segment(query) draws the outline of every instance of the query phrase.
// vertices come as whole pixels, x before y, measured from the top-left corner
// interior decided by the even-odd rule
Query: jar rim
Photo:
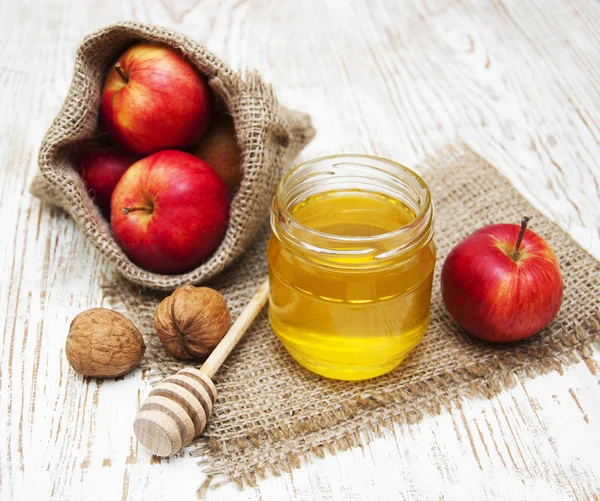
[[[364,154],[334,154],[315,158],[302,163],[293,168],[284,175],[277,188],[274,201],[277,205],[279,211],[288,221],[292,221],[305,232],[314,236],[337,242],[360,243],[368,243],[391,239],[407,234],[416,227],[427,223],[427,220],[431,219],[431,213],[433,206],[430,190],[423,178],[413,170],[395,161],[382,157]],[[365,160],[364,166],[379,170],[376,166],[367,164],[369,160],[374,160],[395,168],[399,169],[416,181],[424,193],[424,200],[413,221],[406,225],[394,230],[370,236],[347,236],[334,234],[314,229],[299,221],[292,213],[284,202],[282,193],[290,179],[301,170],[321,162],[338,159],[343,160]]]

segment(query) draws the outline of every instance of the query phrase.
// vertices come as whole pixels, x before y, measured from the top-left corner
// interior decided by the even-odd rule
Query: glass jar
[[[270,292],[269,317],[272,328],[294,359],[311,371],[330,378],[356,380],[374,377],[394,369],[421,340],[428,327],[433,274],[436,256],[433,234],[434,212],[429,190],[423,179],[410,169],[386,159],[363,155],[336,155],[314,159],[295,168],[282,179],[273,202],[271,221],[272,233],[268,246]]]

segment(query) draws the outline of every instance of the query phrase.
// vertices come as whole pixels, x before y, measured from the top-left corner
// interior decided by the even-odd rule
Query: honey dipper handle
[[[265,304],[268,298],[269,290],[269,282],[267,278],[262,284],[254,295],[226,334],[199,370],[211,378],[213,377],[227,357],[243,336]]]

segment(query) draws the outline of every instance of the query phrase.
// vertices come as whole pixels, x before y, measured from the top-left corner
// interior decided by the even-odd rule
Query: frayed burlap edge
[[[600,349],[600,311],[577,328],[573,342],[565,346],[562,352],[549,352],[546,361],[537,360],[533,365],[523,364],[517,371],[499,361],[492,363],[482,363],[443,377],[443,384],[451,386],[452,392],[445,395],[437,395],[433,399],[419,400],[419,407],[408,406],[398,408],[398,412],[384,418],[371,420],[366,424],[362,421],[353,426],[347,423],[356,417],[357,411],[373,410],[398,403],[399,398],[403,401],[430,391],[432,384],[442,384],[434,379],[419,382],[398,391],[389,392],[384,398],[367,398],[353,402],[342,402],[336,412],[320,417],[330,428],[343,423],[347,429],[333,440],[318,444],[311,444],[301,453],[287,452],[278,459],[262,468],[257,468],[256,472],[233,474],[226,468],[215,466],[212,454],[223,453],[220,445],[213,439],[203,442],[191,455],[202,456],[198,463],[208,477],[198,492],[216,488],[232,481],[240,490],[247,486],[256,487],[258,481],[266,478],[269,474],[280,476],[302,466],[316,457],[322,459],[328,454],[334,455],[352,448],[368,445],[373,439],[380,437],[396,423],[416,424],[427,415],[432,416],[460,407],[463,398],[491,398],[501,392],[514,387],[524,380],[556,371],[562,373],[565,367],[583,361],[592,365],[598,365],[592,357],[594,348]],[[310,422],[298,422],[291,428],[281,431],[282,440],[289,434],[306,433],[315,430]],[[261,436],[246,435],[244,442],[260,442]],[[590,342],[590,333],[594,338]]]
[[[162,290],[170,290],[187,283],[199,284],[217,275],[243,253],[252,242],[270,208],[270,204],[282,171],[314,136],[315,132],[308,115],[287,109],[279,104],[270,85],[263,83],[257,72],[248,70],[244,73],[234,72],[205,48],[183,35],[160,27],[132,22],[121,22],[103,28],[87,36],[77,50],[73,80],[64,104],[46,134],[39,152],[39,172],[33,180],[30,191],[33,195],[63,208],[71,215],[84,234],[105,257],[115,264],[119,272],[129,280],[141,286]],[[76,145],[93,137],[96,129],[101,91],[106,69],[125,48],[139,41],[160,43],[178,50],[208,78],[210,85],[232,115],[242,154],[242,183],[232,199],[229,225],[221,245],[209,259],[192,271],[176,275],[162,275],[149,272],[132,263],[116,242],[108,224],[90,198],[80,177],[76,171],[73,150]]]
[[[545,353],[539,353],[535,360],[523,359],[518,367],[499,360],[485,361],[454,372],[417,382],[375,398],[369,394],[358,400],[341,402],[335,411],[318,417],[319,423],[307,419],[283,427],[277,432],[280,440],[285,441],[286,437],[322,430],[324,426],[333,429],[338,425],[343,425],[344,431],[320,443],[307,443],[302,451],[282,451],[276,459],[271,456],[266,460],[264,465],[251,471],[233,471],[225,464],[214,461],[216,457],[227,453],[219,442],[211,437],[201,441],[192,454],[202,458],[198,461],[207,477],[198,490],[198,497],[203,498],[208,489],[215,489],[224,484],[234,482],[240,490],[246,486],[257,486],[258,479],[263,479],[270,475],[279,476],[300,467],[307,462],[356,447],[368,445],[374,438],[381,436],[396,423],[415,424],[427,415],[434,416],[454,408],[460,408],[464,398],[490,398],[505,390],[512,388],[524,380],[556,371],[562,373],[565,367],[583,361],[592,366],[599,366],[593,358],[595,348],[600,348],[600,309],[592,313],[573,329],[569,328],[569,336],[561,335],[560,346],[545,345]],[[456,146],[444,146],[423,162],[422,170],[462,158],[477,156],[466,144]],[[358,412],[388,408],[394,406],[394,412],[386,412],[386,416],[372,415],[366,420],[356,418]],[[246,435],[243,440],[235,439],[227,441],[232,447],[237,440],[242,445],[248,443],[259,445],[263,438],[260,433]],[[433,386],[447,390],[444,394],[437,393],[426,399],[417,398],[430,393]],[[418,406],[407,404],[412,399],[418,399]],[[277,440],[278,437],[269,436],[269,441]]]

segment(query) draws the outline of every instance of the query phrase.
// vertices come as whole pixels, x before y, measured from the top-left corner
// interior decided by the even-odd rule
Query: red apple
[[[130,47],[109,69],[102,94],[100,110],[102,121],[110,135],[123,147],[142,156],[168,148],[184,148],[192,145],[206,132],[212,120],[214,105],[214,96],[206,81],[191,64],[176,51],[157,45],[142,43]]]
[[[92,149],[85,152],[82,156],[80,161],[79,170],[90,195],[106,217],[110,217],[110,209],[111,197],[114,189],[121,177],[130,166],[138,160],[137,157],[128,153],[112,149]]]
[[[149,271],[166,274],[186,272],[196,267],[212,254],[222,240],[228,223],[229,200],[227,188],[221,179],[209,165],[191,154],[174,150],[164,150],[136,162],[123,176],[114,191],[111,205],[112,227],[115,238],[132,261]]]
[[[545,328],[556,315],[562,303],[563,284],[557,258],[545,240],[526,228],[529,218],[523,218],[521,226],[509,224],[495,224],[480,229],[454,247],[444,262],[441,277],[442,296],[447,309],[453,319],[471,335],[490,342],[503,343],[525,339]]]
[[[238,186],[241,181],[241,152],[237,142],[236,134],[232,117],[225,114],[219,114],[207,133],[193,150],[194,154],[204,160],[221,176],[227,187],[231,190]]]

